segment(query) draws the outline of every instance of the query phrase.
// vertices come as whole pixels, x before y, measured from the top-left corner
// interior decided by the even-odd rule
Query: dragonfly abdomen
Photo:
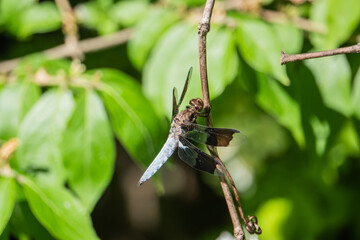
[[[154,175],[162,166],[174,152],[178,144],[178,139],[175,133],[170,133],[168,137],[166,142],[158,154],[150,165],[140,179],[138,183],[138,185],[140,185],[146,181]]]

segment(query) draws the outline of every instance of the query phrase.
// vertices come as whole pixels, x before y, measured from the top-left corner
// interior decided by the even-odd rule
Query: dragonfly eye
[[[191,99],[189,103],[189,104],[195,108],[197,112],[199,112],[203,110],[203,106],[204,106],[202,99],[198,98],[196,99]]]

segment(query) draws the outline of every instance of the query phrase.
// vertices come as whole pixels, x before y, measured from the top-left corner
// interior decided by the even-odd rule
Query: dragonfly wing
[[[180,98],[177,106],[177,111],[178,111],[187,91],[188,87],[192,72],[193,68],[191,67],[190,67],[184,87]]]
[[[184,128],[190,130],[186,133],[185,137],[196,142],[212,146],[216,146],[223,147],[229,146],[230,142],[235,142],[231,145],[237,145],[241,143],[246,140],[246,136],[239,131],[240,130],[225,128],[214,128],[201,125],[194,124],[190,124]]]
[[[194,168],[198,170],[207,172],[212,174],[216,174],[216,166],[218,162],[215,158],[206,153],[202,151],[187,140],[183,137],[179,135],[179,141],[178,154],[181,160],[182,160],[189,165]]]
[[[172,120],[178,112],[177,101],[177,90],[175,86],[173,89],[173,101],[172,116]]]
[[[147,169],[146,170],[140,179],[138,183],[138,187],[139,186],[153,176],[169,158],[174,152],[178,144],[178,141],[174,134],[169,134],[168,138],[166,142],[158,154]]]

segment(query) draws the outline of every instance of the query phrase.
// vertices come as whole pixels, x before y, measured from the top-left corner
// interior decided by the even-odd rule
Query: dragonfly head
[[[194,107],[197,112],[201,112],[203,110],[204,104],[202,100],[203,99],[197,98],[195,99],[191,99],[189,103],[190,105]]]

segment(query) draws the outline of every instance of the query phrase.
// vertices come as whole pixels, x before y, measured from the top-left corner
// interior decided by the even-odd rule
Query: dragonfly
[[[185,109],[179,112],[180,106],[185,96],[191,76],[192,70],[192,66],[188,73],[182,93],[178,103],[177,102],[177,92],[175,86],[173,89],[173,105],[171,126],[167,140],[158,154],[146,170],[138,182],[138,187],[154,175],[174,153],[177,148],[178,150],[178,155],[180,159],[192,167],[192,168],[212,174],[219,174],[215,165],[221,164],[213,157],[196,147],[191,141],[213,147],[215,146],[222,147],[228,146],[233,137],[234,134],[238,134],[242,135],[239,130],[226,128],[214,128],[197,124],[196,121],[198,117],[205,117],[208,115],[204,111],[204,104],[201,98],[197,98],[191,99]]]

